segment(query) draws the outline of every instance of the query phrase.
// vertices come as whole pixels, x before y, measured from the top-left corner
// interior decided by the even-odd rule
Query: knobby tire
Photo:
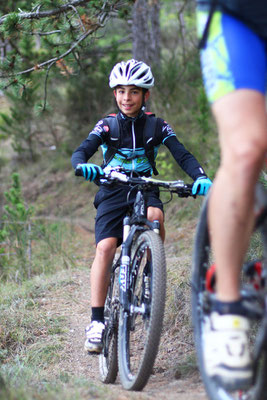
[[[146,305],[146,311],[143,315],[120,309],[120,317],[118,343],[118,348],[120,379],[123,387],[127,390],[134,390],[139,391],[143,389],[150,377],[157,354],[161,334],[164,314],[166,287],[166,267],[165,254],[163,244],[159,235],[149,229],[138,236],[133,246],[131,261],[132,271],[130,279],[130,303],[135,306],[141,306],[143,301]],[[144,300],[145,287],[144,280],[144,276],[148,276],[149,286],[149,296]],[[147,253],[150,260],[149,267],[149,272],[143,270],[147,260]]]

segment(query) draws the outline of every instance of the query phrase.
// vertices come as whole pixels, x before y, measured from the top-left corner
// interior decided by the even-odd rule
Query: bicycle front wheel
[[[119,345],[119,369],[121,382],[123,387],[128,390],[142,390],[146,384],[152,371],[160,340],[164,314],[166,286],[166,265],[164,248],[160,237],[153,231],[148,230],[139,234],[132,247],[130,282],[129,294],[130,298],[130,305],[129,310],[120,309],[119,335],[118,339]]]
[[[266,377],[267,367],[266,348],[264,352],[264,333],[267,328],[256,319],[251,320],[251,328],[249,333],[250,349],[253,356],[254,374],[253,384],[246,391],[228,391],[206,373],[204,361],[204,342],[205,322],[208,317],[211,310],[211,303],[215,292],[216,284],[213,266],[213,257],[211,249],[210,242],[207,219],[208,199],[206,199],[202,208],[196,233],[193,260],[192,283],[192,318],[194,330],[195,343],[200,373],[207,393],[211,400],[263,400],[266,395]],[[261,233],[257,231],[252,236],[250,247],[246,256],[247,261],[266,255],[266,230]],[[241,294],[253,308],[260,306],[256,300],[258,298],[253,287],[247,277],[245,272],[242,272]]]

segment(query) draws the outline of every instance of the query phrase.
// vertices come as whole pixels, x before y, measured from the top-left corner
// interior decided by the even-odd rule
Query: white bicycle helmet
[[[119,85],[135,85],[135,86],[147,89],[154,85],[154,78],[151,71],[150,67],[142,61],[137,61],[132,59],[125,62],[121,62],[116,64],[113,68],[110,74],[109,81],[109,85],[112,89]]]

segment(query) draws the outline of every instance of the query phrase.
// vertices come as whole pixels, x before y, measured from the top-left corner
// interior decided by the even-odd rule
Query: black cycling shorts
[[[105,238],[114,237],[118,238],[118,246],[122,243],[123,233],[123,219],[126,215],[129,207],[133,205],[137,191],[137,189],[130,188],[127,184],[114,187],[101,186],[95,197],[94,205],[97,210],[95,221],[95,239],[97,244]],[[145,193],[146,205],[147,207],[152,206],[161,209],[163,212],[163,205],[159,197],[159,189],[153,189]]]

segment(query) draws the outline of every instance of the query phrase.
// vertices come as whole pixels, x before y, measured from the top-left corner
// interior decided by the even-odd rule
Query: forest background
[[[93,236],[93,221],[92,200],[97,187],[75,178],[70,162],[71,153],[86,137],[97,121],[116,109],[111,89],[108,85],[108,76],[115,63],[132,58],[145,61],[151,66],[156,80],[147,109],[168,121],[175,131],[178,138],[198,159],[212,180],[219,162],[219,154],[216,134],[203,88],[199,62],[198,40],[195,27],[195,2],[191,0],[138,0],[134,1],[104,0],[45,0],[28,2],[24,0],[8,1],[0,3],[0,307],[0,356],[2,380],[2,390],[7,390],[7,381],[10,392],[5,392],[2,398],[24,398],[17,394],[18,387],[27,385],[31,380],[25,371],[25,356],[28,367],[36,365],[29,355],[28,343],[35,343],[39,334],[33,333],[32,326],[38,324],[29,311],[36,308],[35,296],[40,296],[40,281],[60,270],[79,267],[79,239],[74,230],[74,224],[88,222],[87,231]],[[163,145],[156,162],[162,179],[189,179],[176,164]],[[183,221],[185,225],[196,220],[201,202],[197,201],[189,208],[184,201],[170,209],[171,223],[174,228]],[[53,334],[61,329],[59,320],[50,326]],[[93,162],[101,163],[100,151],[93,157]],[[48,359],[51,355],[51,348],[47,355]],[[44,357],[44,350],[38,352]]]

